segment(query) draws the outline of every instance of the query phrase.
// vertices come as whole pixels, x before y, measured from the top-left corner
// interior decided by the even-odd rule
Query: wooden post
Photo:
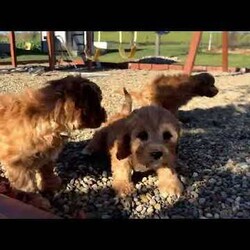
[[[91,31],[87,31],[86,34],[86,51],[88,52],[88,56],[92,57],[93,55],[93,45],[94,33]],[[91,70],[92,68],[92,62],[91,60],[87,60],[87,64],[88,70]]]
[[[12,65],[13,67],[17,67],[17,61],[16,52],[15,37],[15,32],[13,31],[11,31],[9,36],[10,42],[10,47],[11,59]]]
[[[228,72],[228,32],[222,32],[222,68],[223,72]]]
[[[55,54],[55,45],[54,32],[52,31],[48,31],[47,34],[47,38],[48,50],[49,62],[49,66],[50,70],[54,70],[56,61]]]
[[[184,67],[184,73],[188,74],[189,75],[191,74],[194,64],[197,52],[200,42],[202,34],[202,32],[193,32],[191,41],[189,51]]]

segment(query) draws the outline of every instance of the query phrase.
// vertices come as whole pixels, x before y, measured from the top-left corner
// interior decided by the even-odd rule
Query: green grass
[[[181,44],[179,43],[189,44],[191,38],[192,32],[171,32],[161,37],[161,41],[162,43],[175,44]],[[155,32],[139,32],[141,31],[137,32],[137,42],[140,44],[154,44],[155,42],[155,36],[156,36]],[[117,32],[101,32],[101,41],[104,41],[119,42],[119,33]],[[129,43],[131,37],[131,33],[129,32],[123,32],[123,42],[125,43]],[[219,33],[215,33],[213,34],[214,38],[213,41],[217,44],[221,44],[220,42],[221,34]],[[207,42],[209,38],[209,32],[204,32],[203,35],[202,39],[202,43]],[[98,37],[98,32],[95,32],[94,36],[96,41]]]
[[[170,32],[170,33],[161,37],[161,56],[176,56],[181,60],[181,64],[184,64],[189,48],[192,32]],[[101,41],[108,41],[111,45],[109,50],[103,52],[99,59],[102,62],[126,62],[119,54],[118,48],[119,46],[119,32],[101,32]],[[203,34],[199,50],[196,58],[195,65],[202,65],[219,66],[221,65],[222,57],[221,53],[208,52],[207,49],[209,37],[209,32],[203,32]],[[147,56],[155,56],[155,32],[138,32],[137,34],[137,50],[134,59],[138,59]],[[247,55],[229,54],[229,66],[242,67],[248,67],[250,64],[250,57]],[[36,52],[30,51],[22,51],[18,56],[17,60],[21,61],[38,60],[47,60],[48,56],[42,53],[37,49]],[[36,35],[31,33],[32,34],[24,34],[24,36],[18,33],[17,40],[18,48],[22,48],[25,41],[33,41],[38,49],[40,38],[39,34]],[[212,42],[213,48],[221,48],[221,32],[213,33],[213,38]],[[123,45],[126,50],[129,51],[130,47],[129,43],[131,38],[131,32],[123,32]],[[249,34],[244,36],[239,36],[238,41],[243,44],[247,43]],[[10,58],[3,59],[0,59],[0,63],[8,61],[10,62]],[[95,32],[95,39],[97,42],[97,32]],[[0,41],[4,41],[1,38]]]
[[[188,53],[192,32],[171,32],[168,34],[162,36],[161,41],[161,47],[160,52],[161,56],[177,56],[180,60],[182,65],[183,63],[184,65],[186,57]],[[222,62],[222,57],[221,53],[205,52],[200,52],[207,49],[208,45],[209,36],[209,32],[203,32],[202,40],[201,41],[199,50],[195,61],[195,65],[221,66]],[[145,56],[151,56],[155,55],[155,32],[138,32],[137,41],[137,47],[138,49],[135,55],[134,59],[138,59]],[[119,54],[118,48],[119,46],[119,37],[118,32],[101,32],[101,41],[107,41],[112,43],[111,45],[112,51],[110,51],[99,58],[101,62],[122,62],[126,61]],[[250,57],[246,55],[229,54],[229,66],[236,67],[248,67],[250,64]],[[212,45],[216,48],[221,48],[221,33],[213,33]],[[131,35],[130,32],[123,32],[124,42],[124,48],[129,51],[129,43]],[[95,40],[97,40],[97,32],[95,32]]]
[[[221,54],[207,53],[199,53],[196,58],[195,65],[217,66],[221,66],[222,64],[222,56]],[[229,66],[232,67],[249,67],[250,65],[250,59],[249,55],[230,54],[229,55]]]
[[[17,56],[17,62],[20,61],[26,61],[41,60],[48,60],[48,55],[44,54],[46,55],[40,55],[34,54],[36,55],[23,55]],[[0,60],[0,64],[1,66],[1,62],[9,62],[11,61],[10,57],[5,58],[1,59]]]

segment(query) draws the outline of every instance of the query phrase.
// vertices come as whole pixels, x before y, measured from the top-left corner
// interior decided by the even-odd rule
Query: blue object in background
[[[171,31],[156,31],[157,34],[162,35],[167,34]]]

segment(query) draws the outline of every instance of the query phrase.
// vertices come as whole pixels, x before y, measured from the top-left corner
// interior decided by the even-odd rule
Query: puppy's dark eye
[[[163,139],[165,140],[169,140],[172,136],[170,132],[166,131],[163,133]]]
[[[148,133],[145,131],[140,132],[137,136],[137,138],[138,138],[143,141],[147,140],[148,138]]]

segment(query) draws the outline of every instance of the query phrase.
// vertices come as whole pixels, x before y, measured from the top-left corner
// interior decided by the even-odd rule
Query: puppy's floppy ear
[[[120,138],[118,139],[117,144],[117,151],[116,155],[117,159],[121,160],[127,158],[131,153],[130,145],[131,139],[129,134],[126,134],[124,135]]]
[[[96,132],[93,137],[90,141],[85,148],[83,152],[87,153],[88,154],[99,153],[107,150],[108,146],[107,145],[108,137],[108,133],[107,129],[103,128]]]
[[[87,107],[93,108],[97,106],[99,106],[100,99],[98,98],[101,98],[101,93],[100,89],[96,86],[91,86],[87,84],[85,85],[83,85],[81,91],[82,92],[81,95],[82,100],[84,100],[84,106]]]
[[[63,109],[63,103],[61,100],[57,102],[54,110],[54,119],[57,120],[58,120],[58,119],[60,116]]]
[[[71,113],[75,108],[75,104],[73,100],[71,99],[67,99],[64,105],[65,111],[67,113]]]

